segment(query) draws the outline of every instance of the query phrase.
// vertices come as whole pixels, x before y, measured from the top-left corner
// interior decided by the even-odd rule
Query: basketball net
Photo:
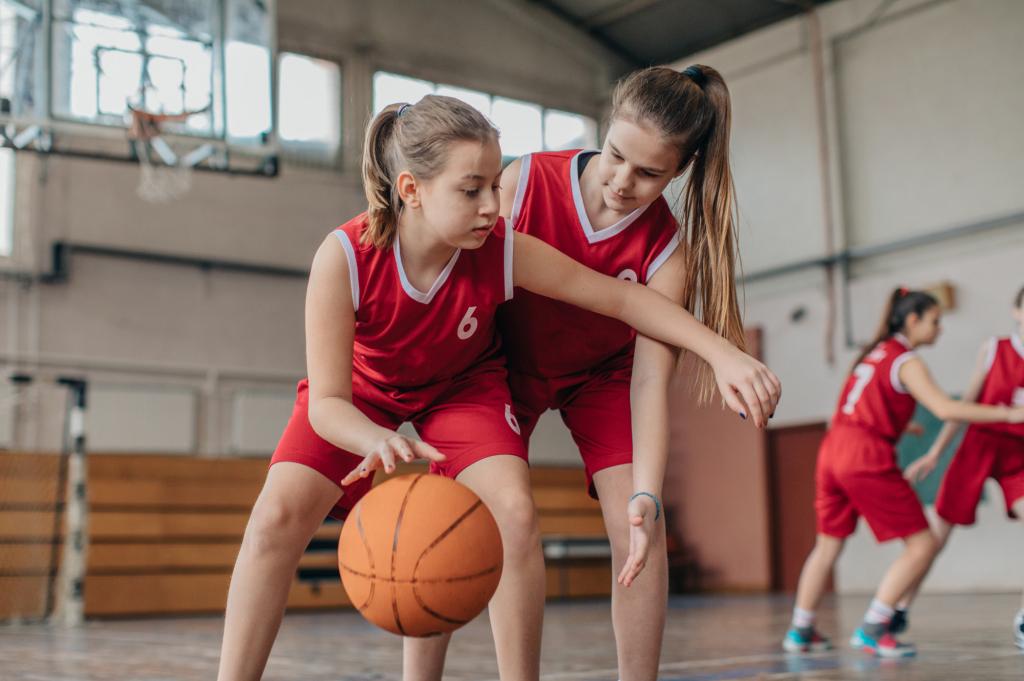
[[[193,166],[178,157],[162,136],[162,124],[169,122],[184,122],[191,116],[205,112],[209,107],[193,111],[187,111],[176,114],[156,114],[129,105],[131,120],[127,135],[140,165],[140,177],[136,192],[142,200],[152,203],[163,203],[175,200],[187,193],[191,187]]]

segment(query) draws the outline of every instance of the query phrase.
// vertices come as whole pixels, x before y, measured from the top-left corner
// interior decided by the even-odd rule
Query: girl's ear
[[[415,178],[408,170],[401,172],[398,176],[395,183],[397,194],[403,205],[412,208],[417,208],[420,206],[419,185]]]

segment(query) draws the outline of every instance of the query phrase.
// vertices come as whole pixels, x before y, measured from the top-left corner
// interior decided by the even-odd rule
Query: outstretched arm
[[[908,466],[904,473],[907,479],[914,482],[924,479],[934,470],[942,453],[948,446],[962,426],[962,422],[950,420],[945,422],[940,432],[926,454]],[[962,397],[963,403],[974,403],[979,396],[988,372],[987,359],[989,343],[985,343],[980,350],[967,388]]]
[[[678,349],[641,335],[636,338],[630,393],[633,449],[633,498],[625,509],[630,529],[629,554],[617,577],[618,582],[628,587],[645,568],[651,543],[658,523],[663,522],[662,491],[668,456],[669,422],[668,391],[678,357]],[[685,281],[685,263],[681,247],[668,259],[648,282],[647,286],[681,306]]]
[[[1013,408],[1001,405],[983,405],[953,399],[946,394],[934,381],[924,362],[917,356],[903,363],[899,370],[899,379],[917,401],[921,403],[941,420],[977,423],[1009,422],[1016,423],[1024,421],[1024,407]]]
[[[621,320],[647,336],[693,352],[706,361],[714,370],[719,389],[727,405],[745,418],[750,415],[755,425],[764,428],[781,395],[781,383],[769,369],[702,324],[676,303],[646,286],[599,274],[575,261],[539,240],[514,231],[514,283],[535,293],[566,302],[591,311]]]

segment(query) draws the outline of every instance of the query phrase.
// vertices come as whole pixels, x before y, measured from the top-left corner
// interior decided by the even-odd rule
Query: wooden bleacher
[[[221,612],[224,608],[230,574],[250,511],[266,473],[266,459],[212,459],[167,455],[92,454],[88,455],[89,545],[85,591],[87,617]],[[9,594],[0,600],[0,620],[17,613],[31,617],[42,601],[51,575],[59,458],[55,455],[0,452],[0,593]],[[582,469],[538,468],[531,470],[543,538],[604,538],[604,528],[598,504],[586,495]],[[339,580],[332,574],[336,567],[335,546],[341,525],[326,522],[315,535],[314,547],[321,549],[304,554],[287,602],[291,609],[332,608],[350,605]],[[549,562],[547,573],[548,597],[604,596],[610,592],[611,572],[608,559],[569,559]],[[314,579],[299,579],[303,573],[321,576]]]

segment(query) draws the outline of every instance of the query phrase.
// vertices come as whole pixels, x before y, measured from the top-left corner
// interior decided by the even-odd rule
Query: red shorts
[[[835,426],[827,434],[820,448],[817,464],[815,506],[819,533],[843,539],[854,532],[859,516],[863,516],[879,542],[906,537],[929,528],[921,503],[897,465],[893,443],[857,427]]]
[[[421,438],[445,454],[447,460],[439,464],[431,463],[431,471],[452,478],[471,464],[493,455],[510,454],[526,459],[526,449],[513,418],[505,368],[502,362],[487,361],[469,370],[446,385],[421,391],[398,392],[381,389],[353,375],[353,403],[372,421],[383,427],[393,429],[407,421],[413,424]],[[337,447],[316,434],[308,421],[308,381],[299,382],[294,410],[271,460],[271,465],[284,461],[298,463],[312,468],[337,484],[362,461],[362,457]],[[372,487],[372,476],[346,487],[330,515],[341,520]]]
[[[585,468],[589,494],[596,499],[593,477],[597,472],[614,466],[632,463],[632,440],[630,398],[630,384],[632,372],[632,353],[617,356],[594,371],[557,378],[542,378],[514,372],[509,373],[509,383],[524,440],[528,441],[541,415],[549,409],[558,409],[580,452]]]
[[[1012,518],[1016,517],[1012,506],[1024,496],[1024,439],[971,426],[967,431],[959,448],[943,478],[936,502],[936,510],[941,518],[952,524],[967,525],[974,524],[976,508],[981,496],[985,480],[989,477],[994,478],[1002,488],[1007,514]]]

